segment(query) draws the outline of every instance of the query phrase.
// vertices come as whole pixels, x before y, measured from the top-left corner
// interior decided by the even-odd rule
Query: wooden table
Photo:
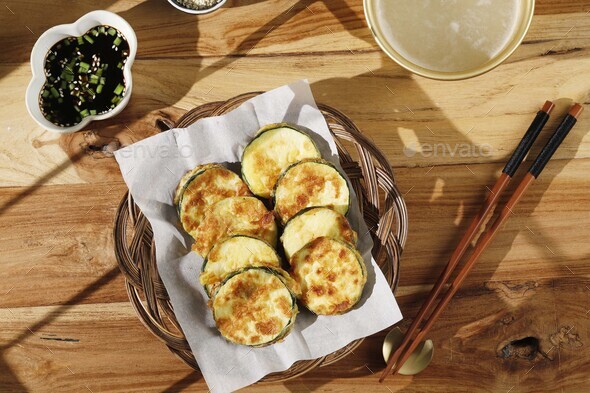
[[[26,1],[8,1],[1,6],[0,106],[0,392],[207,391],[201,375],[192,372],[142,326],[129,303],[113,252],[112,227],[115,210],[126,189],[117,165],[107,147],[129,144],[159,132],[154,121],[161,117],[174,119],[193,106],[250,91],[269,89],[307,77],[317,100],[343,110],[387,155],[408,205],[411,231],[403,257],[397,297],[405,315],[413,316],[495,177],[545,98],[558,101],[550,127],[554,126],[572,99],[587,104],[590,85],[590,1],[538,1],[535,18],[524,43],[504,65],[481,77],[459,82],[437,82],[408,74],[379,51],[365,24],[361,0],[299,1],[230,1],[222,10],[200,18],[180,13],[164,1],[103,1],[100,6],[122,15],[135,28],[140,45],[134,68],[134,92],[129,106],[116,119],[93,123],[85,131],[61,137],[41,129],[26,113],[23,94],[30,77],[28,55],[38,35],[53,25],[71,22],[97,7],[93,1]],[[385,366],[380,354],[384,332],[366,340],[360,348],[344,360],[283,384],[252,386],[245,391],[507,392],[583,392],[590,388],[590,135],[590,114],[585,114],[468,279],[431,334],[436,347],[433,363],[419,376],[395,378],[380,386],[375,375]],[[540,137],[545,142],[549,129]]]

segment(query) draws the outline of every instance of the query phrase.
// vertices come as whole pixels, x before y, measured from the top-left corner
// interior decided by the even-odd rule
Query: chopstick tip
[[[577,103],[575,103],[570,109],[568,113],[570,115],[577,119],[583,110],[583,106],[581,104]]]
[[[555,105],[552,101],[547,100],[541,109],[541,111],[546,112],[544,113],[550,114],[553,109],[554,109]]]

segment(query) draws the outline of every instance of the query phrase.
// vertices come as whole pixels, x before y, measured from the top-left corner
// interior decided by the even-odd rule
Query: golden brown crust
[[[319,237],[309,243],[291,257],[291,274],[296,282],[300,284],[302,294],[301,299],[302,303],[314,313],[322,315],[332,315],[344,313],[354,306],[361,298],[364,285],[366,281],[366,268],[361,256],[356,250],[346,243],[326,237]]]
[[[215,294],[211,304],[215,321],[218,328],[223,337],[234,343],[252,346],[261,346],[268,345],[284,338],[293,326],[298,310],[292,294],[287,286],[280,277],[282,273],[277,270],[266,268],[249,268],[237,273],[225,280]]]
[[[186,184],[191,178],[193,176],[200,171],[206,169],[217,166],[221,166],[220,164],[212,163],[206,164],[198,165],[191,170],[186,172],[180,180],[175,192],[174,199],[174,204],[178,210],[178,205],[185,188]]]
[[[246,196],[251,195],[249,190],[245,183],[241,180],[237,174],[219,165],[208,165],[201,168],[190,176],[187,181],[192,177],[195,176],[182,193],[180,201],[180,220],[183,228],[195,239],[197,229],[202,221],[207,210],[216,203],[226,198],[236,196]]]
[[[350,201],[349,189],[345,179],[330,163],[324,160],[304,160],[291,166],[285,170],[277,182],[274,192],[275,211],[283,224],[304,208],[315,206],[324,206],[332,208],[342,214],[347,214]]]
[[[206,211],[203,219],[196,231],[196,240],[192,249],[202,256],[206,256],[212,247],[221,240],[229,236],[241,234],[255,237],[264,240],[275,248],[277,240],[277,227],[272,213],[267,210],[262,202],[254,197],[245,197],[244,196],[227,198],[213,205],[210,209]]]
[[[285,123],[267,125],[259,130],[256,137],[244,150],[242,157],[242,176],[254,194],[268,199],[280,174],[288,166],[300,160],[307,158],[321,158],[319,151],[310,137],[295,126]]]

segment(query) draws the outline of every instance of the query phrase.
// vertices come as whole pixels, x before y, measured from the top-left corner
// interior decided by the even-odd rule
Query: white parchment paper
[[[302,307],[293,331],[283,342],[262,348],[252,348],[229,343],[220,336],[207,305],[208,298],[199,282],[199,275],[203,259],[191,250],[192,239],[180,229],[172,198],[177,184],[184,173],[199,164],[214,162],[227,163],[230,168],[237,168],[243,149],[262,125],[279,122],[290,122],[307,128],[318,145],[324,158],[332,162],[340,168],[335,144],[323,116],[317,108],[307,81],[299,81],[255,97],[223,116],[202,119],[187,128],[169,130],[119,150],[115,155],[125,181],[136,203],[151,224],[155,238],[157,265],[163,282],[169,294],[176,315],[209,388],[215,393],[233,391],[254,383],[267,374],[288,369],[295,361],[320,357],[337,350],[354,340],[373,334],[399,321],[402,315],[382,273],[370,255],[372,241],[359,211],[355,194],[348,218],[359,235],[358,247],[367,263],[368,278],[361,301],[352,311],[340,316],[315,316]]]

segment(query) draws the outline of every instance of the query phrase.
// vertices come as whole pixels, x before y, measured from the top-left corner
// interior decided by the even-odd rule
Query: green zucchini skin
[[[351,190],[348,182],[345,176],[337,169],[335,165],[328,161],[323,159],[305,159],[291,165],[284,170],[279,177],[272,192],[271,197],[275,212],[283,225],[285,225],[289,219],[305,208],[312,207],[330,207],[337,211],[343,215],[346,215],[350,209],[351,205]],[[329,204],[321,203],[313,203],[308,194],[302,193],[293,196],[296,200],[300,195],[311,200],[310,202],[300,207],[298,210],[286,212],[280,201],[277,198],[277,194],[281,193],[281,188],[285,187],[289,187],[285,180],[291,171],[301,165],[308,165],[313,164],[324,165],[330,168],[339,178],[346,190],[346,201],[344,205],[333,206]]]
[[[278,123],[267,125],[261,128],[253,139],[244,149],[241,160],[242,164],[241,176],[254,195],[265,198],[270,198],[276,179],[284,168],[297,161],[308,158],[320,158],[321,154],[312,138],[304,131],[295,125],[288,123]],[[282,137],[277,133],[285,133]],[[280,139],[284,137],[284,142]]]
[[[216,167],[221,167],[221,164],[204,164],[196,167],[192,170],[187,172],[181,179],[180,181],[174,197],[174,204],[179,215],[181,211],[181,204],[184,193],[187,188],[192,181],[201,174],[208,169]]]

